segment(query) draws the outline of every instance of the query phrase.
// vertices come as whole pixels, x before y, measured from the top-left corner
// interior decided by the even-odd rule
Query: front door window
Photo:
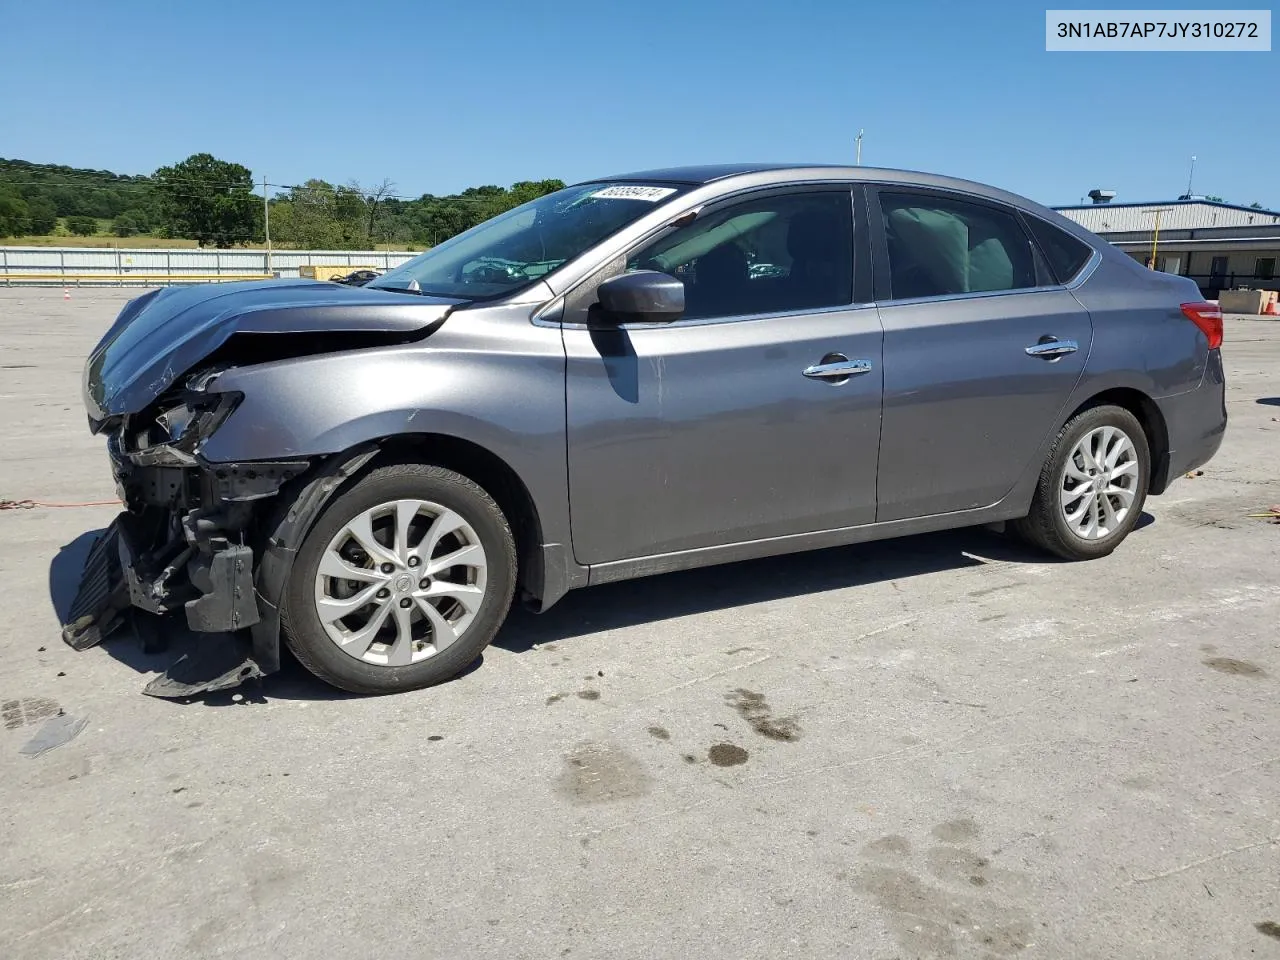
[[[823,191],[777,195],[745,201],[702,217],[663,236],[628,258],[628,269],[658,270],[682,279],[686,289],[686,319],[712,319],[746,315],[775,314],[843,306],[852,302],[853,263],[851,202],[848,191]]]

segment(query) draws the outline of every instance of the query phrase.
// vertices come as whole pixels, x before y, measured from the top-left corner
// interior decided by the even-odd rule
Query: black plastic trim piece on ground
[[[252,679],[264,677],[264,673],[253,659],[248,642],[233,634],[208,634],[202,636],[195,651],[178,658],[165,673],[149,682],[142,693],[159,698],[180,699],[200,694],[230,689]]]

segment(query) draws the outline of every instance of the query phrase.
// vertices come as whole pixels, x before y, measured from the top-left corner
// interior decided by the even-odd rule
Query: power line
[[[4,168],[0,165],[0,185],[23,186],[43,186],[92,187],[112,189],[135,187],[153,191],[173,183],[186,183],[218,189],[257,189],[259,184],[237,181],[208,181],[195,178],[158,178],[141,176],[131,180],[110,180],[83,175],[57,175],[34,180],[16,180],[5,178]],[[417,196],[393,194],[383,194],[377,201],[392,200],[415,202],[428,198],[432,201],[447,201],[455,203],[488,203],[510,194],[510,188],[501,187],[502,194],[478,197],[466,197],[459,194],[445,195],[422,194]],[[374,194],[341,184],[315,187],[304,184],[266,183],[266,187],[294,191],[343,191],[355,193],[363,199]],[[172,196],[192,197],[196,195],[168,193]],[[261,201],[261,194],[254,194],[255,201]]]
[[[138,186],[146,187],[169,183],[192,183],[204,185],[230,188],[245,187],[243,181],[209,181],[198,178],[176,177],[158,177],[141,176],[129,179],[113,179],[105,177],[97,177],[87,174],[59,174],[28,180],[15,180],[5,177],[5,167],[0,166],[0,182],[34,185],[47,184],[70,186],[99,186],[104,188]]]

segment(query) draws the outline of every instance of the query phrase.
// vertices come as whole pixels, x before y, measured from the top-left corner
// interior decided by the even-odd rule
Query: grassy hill
[[[502,212],[565,186],[561,180],[520,181],[508,187],[482,185],[445,196],[424,194],[416,198],[397,196],[389,180],[364,188],[359,183],[333,184],[313,178],[296,185],[271,185],[270,198],[264,201],[261,185],[246,167],[199,153],[171,167],[160,167],[150,177],[0,158],[0,245],[189,248],[199,244],[259,248],[263,246],[263,202],[269,203],[273,248],[423,250]]]

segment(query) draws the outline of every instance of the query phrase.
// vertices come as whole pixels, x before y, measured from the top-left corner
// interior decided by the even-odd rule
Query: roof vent
[[[1094,205],[1110,203],[1116,197],[1116,191],[1111,190],[1093,189],[1088,194]]]

